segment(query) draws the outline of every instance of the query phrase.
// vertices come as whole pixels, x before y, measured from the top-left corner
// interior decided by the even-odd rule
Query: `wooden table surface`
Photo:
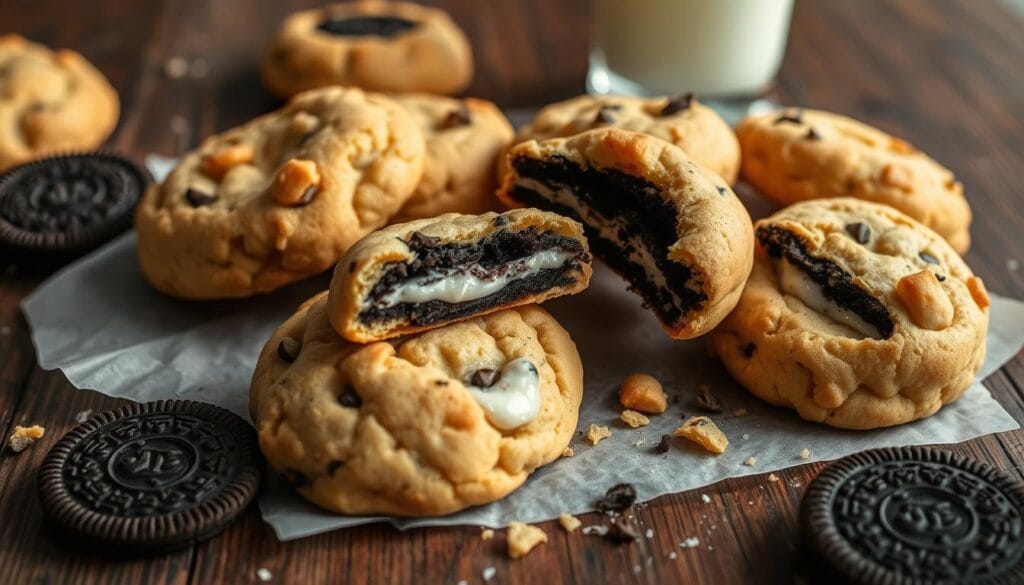
[[[0,267],[0,432],[5,438],[15,424],[44,424],[46,438],[19,455],[3,450],[0,465],[0,581],[42,583],[181,583],[258,582],[257,569],[266,568],[279,583],[356,582],[434,583],[481,582],[484,568],[495,567],[493,582],[782,583],[794,581],[803,564],[797,553],[797,508],[806,485],[823,466],[817,463],[779,472],[782,481],[767,482],[765,475],[726,481],[701,490],[663,497],[636,510],[638,520],[655,534],[632,545],[614,545],[599,538],[565,534],[554,522],[543,525],[551,540],[522,560],[510,561],[504,553],[504,535],[483,543],[476,527],[400,531],[378,524],[286,543],[279,542],[254,508],[219,536],[189,550],[142,560],[103,559],[58,546],[43,524],[34,486],[35,473],[48,449],[73,425],[76,412],[112,408],[124,402],[72,387],[60,372],[39,369],[18,302],[48,276],[47,270],[1,260]],[[904,137],[956,171],[974,208],[974,244],[966,259],[994,293],[1024,298],[1024,274],[1015,264],[1024,258],[1024,154],[1024,27],[996,2],[905,0],[845,2],[798,0],[785,63],[772,94],[782,102],[845,112]],[[207,135],[235,125],[276,105],[258,81],[256,61],[280,18],[309,2],[172,0],[65,2],[61,0],[3,0],[0,4],[0,32],[17,32],[50,45],[77,49],[98,66],[118,89],[122,100],[122,119],[108,146],[138,159],[151,152],[173,155]],[[583,92],[589,13],[588,0],[496,2],[452,0],[443,3],[471,37],[477,61],[476,79],[467,94],[487,97],[506,107],[536,106]],[[980,458],[1021,478],[1024,432],[1014,431],[953,446],[954,451]],[[1024,360],[1020,354],[985,383],[1016,419],[1024,421]],[[164,63],[173,56],[199,62],[194,76],[172,79],[164,73]],[[701,547],[683,551],[678,544],[688,536],[699,536]]]

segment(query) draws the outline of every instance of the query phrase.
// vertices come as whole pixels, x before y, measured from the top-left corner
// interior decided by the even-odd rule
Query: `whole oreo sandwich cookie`
[[[48,454],[39,471],[38,486],[42,506],[59,533],[75,544],[95,550],[118,553],[158,553],[186,547],[217,534],[246,508],[258,491],[263,466],[254,430],[246,421],[225,409],[193,401],[159,401],[133,405],[95,416],[65,435]]]
[[[0,176],[0,247],[35,255],[72,256],[86,252],[125,230],[131,225],[133,210],[149,180],[148,175],[129,160],[112,154],[98,153],[55,156],[16,166]]]
[[[871,450],[850,456],[826,468],[809,487],[801,507],[801,531],[805,543],[819,565],[819,570],[835,582],[888,585],[945,583],[1024,584],[1024,484],[986,464],[934,448],[908,447]]]

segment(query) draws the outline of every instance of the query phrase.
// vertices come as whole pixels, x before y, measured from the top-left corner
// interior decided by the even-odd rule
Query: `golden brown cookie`
[[[457,99],[423,94],[395,94],[394,99],[409,111],[420,127],[426,139],[427,155],[421,180],[414,193],[390,223],[398,223],[416,219],[434,217],[447,213],[478,214],[502,209],[494,194],[496,184],[493,169],[498,156],[511,142],[513,130],[503,113],[492,102],[474,98]]]
[[[670,336],[681,339],[699,336],[717,325],[736,304],[752,265],[753,237],[751,221],[745,208],[721,177],[694,163],[678,146],[646,134],[616,129],[599,129],[566,138],[524,142],[512,148],[510,155],[511,170],[497,196],[510,205],[526,205],[547,209],[582,222],[593,252],[629,282],[631,290],[639,294]]]
[[[295,13],[288,17],[271,43],[263,62],[262,75],[266,86],[278,96],[287,97],[305,90],[333,85],[348,85],[374,91],[451,94],[462,90],[472,78],[473,66],[470,45],[464,34],[444,11],[413,3],[381,0],[358,0]]]
[[[271,466],[284,474],[305,498],[322,507],[342,514],[440,515],[500,499],[521,485],[533,470],[559,457],[575,431],[583,388],[583,373],[579,356],[569,335],[545,310],[533,305],[497,312],[388,343],[350,344],[338,336],[327,319],[325,292],[304,304],[267,342],[256,367],[251,386],[250,409],[258,429],[261,448]]]
[[[683,149],[692,160],[724,178],[729,185],[735,182],[740,164],[740,150],[736,137],[728,124],[712,109],[702,104],[689,93],[675,97],[662,97],[596,96],[584,95],[546,106],[540,110],[532,121],[517,131],[514,145],[531,139],[542,141],[549,138],[568,137],[591,129],[614,128],[644,133],[666,140]],[[499,182],[508,170],[508,157],[501,157],[498,162]]]
[[[865,429],[895,425],[931,415],[960,396],[973,380],[984,359],[989,300],[983,284],[942,237],[907,216],[887,206],[847,197],[798,203],[756,223],[758,252],[750,279],[735,310],[711,335],[712,346],[734,378],[756,395],[773,404],[795,408],[803,418],[842,428]]]
[[[959,254],[966,252],[970,245],[971,210],[963,194],[963,187],[950,171],[904,141],[845,116],[815,110],[788,110],[784,112],[751,116],[741,121],[736,129],[743,155],[742,177],[764,195],[782,205],[813,199],[833,197],[851,197],[890,205],[929,227],[945,238]]]
[[[205,140],[198,149],[185,155],[161,185],[150,187],[136,211],[139,257],[143,275],[155,288],[171,296],[192,299],[243,297],[272,290],[331,268],[356,240],[386,223],[412,193],[422,173],[425,139],[407,112],[386,96],[337,87],[315,90],[296,96],[282,109]]]
[[[346,339],[357,342],[376,341],[423,330],[459,320],[515,306],[537,303],[559,296],[578,293],[587,287],[591,274],[591,258],[582,226],[571,219],[534,209],[518,209],[503,214],[489,213],[477,216],[452,214],[393,225],[371,234],[356,243],[339,262],[331,283],[327,313],[336,330]]]
[[[14,165],[45,155],[62,152],[92,150],[104,142],[116,125],[119,113],[119,96],[101,73],[78,53],[64,49],[55,52],[42,45],[30,42],[17,34],[0,35],[0,172]]]

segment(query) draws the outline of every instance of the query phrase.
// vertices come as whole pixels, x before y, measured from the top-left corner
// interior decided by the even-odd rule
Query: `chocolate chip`
[[[471,375],[470,385],[481,388],[488,388],[494,385],[498,381],[500,374],[496,369],[485,368],[476,371]]]
[[[753,343],[746,343],[741,349],[742,354],[743,353],[744,357],[748,358],[752,357],[756,350],[756,345]]]
[[[937,265],[940,263],[938,259],[931,255],[923,251],[919,253],[919,258],[923,261],[930,264]]]
[[[635,489],[632,484],[626,483],[620,483],[608,489],[604,496],[596,501],[595,506],[597,510],[604,512],[618,511],[630,507],[635,501],[637,496]]]
[[[610,112],[620,110],[622,105],[614,104],[607,104],[600,107],[596,115],[593,124],[611,124],[615,122],[615,116]]]
[[[803,111],[798,109],[794,112],[786,111],[774,120],[773,124],[775,125],[786,122],[799,125],[803,123],[802,117]]]
[[[439,379],[440,380],[435,380],[435,385],[440,387],[444,387],[448,386],[449,382],[447,380]]]
[[[871,231],[869,226],[862,222],[851,223],[846,224],[845,228],[847,232],[854,240],[863,245],[869,243]]]
[[[639,532],[633,523],[628,521],[621,517],[616,517],[609,520],[608,531],[603,535],[605,539],[613,542],[624,543],[637,541],[640,537]]]
[[[693,93],[685,93],[671,98],[662,109],[658,116],[669,116],[679,112],[689,109],[692,105],[694,98]]]
[[[812,126],[808,131],[804,138],[811,141],[820,141],[822,137],[817,133]]]
[[[389,38],[412,29],[419,24],[415,21],[393,16],[360,16],[349,18],[326,19],[317,26],[318,31],[338,36],[376,36]]]
[[[663,454],[668,452],[671,448],[671,444],[672,436],[668,434],[663,434],[659,442],[654,447],[654,452],[658,454]]]
[[[943,282],[946,280],[946,276],[940,274],[936,274],[936,277],[939,282]]]
[[[726,196],[726,195],[728,191],[725,187],[721,186],[717,186],[716,188],[720,196]]]
[[[362,399],[356,392],[351,389],[346,389],[339,397],[339,403],[343,406],[352,408],[356,408],[360,407],[362,403]]]
[[[418,231],[411,234],[408,242],[410,246],[422,248],[431,248],[439,246],[441,243],[440,237],[427,236]]]
[[[216,195],[211,195],[193,188],[188,188],[185,194],[187,201],[194,207],[200,207],[209,205],[213,203],[218,199]]]
[[[460,107],[450,112],[440,124],[440,130],[448,129],[470,125],[472,122],[472,116],[470,111],[465,105],[461,105]]]
[[[286,478],[294,487],[299,488],[307,486],[311,483],[308,476],[301,472],[296,470],[286,470],[285,473]]]
[[[720,413],[723,409],[720,401],[715,395],[711,393],[709,388],[703,386],[698,388],[696,395],[696,402],[699,407],[707,412],[716,413]]]
[[[309,204],[315,198],[319,191],[319,185],[310,185],[303,193],[297,204],[294,206],[304,206]]]
[[[283,360],[290,363],[294,362],[297,358],[301,350],[302,345],[300,341],[290,337],[283,337],[280,341],[278,347],[278,356]]]
[[[340,460],[334,460],[328,463],[327,469],[327,473],[332,476],[344,465],[344,461]]]
[[[494,218],[493,223],[494,227],[503,227],[509,224],[509,220],[504,214],[500,214]]]

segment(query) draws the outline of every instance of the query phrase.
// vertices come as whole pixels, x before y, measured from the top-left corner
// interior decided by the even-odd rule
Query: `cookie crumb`
[[[655,378],[647,374],[635,373],[628,376],[622,383],[619,390],[619,401],[625,408],[649,414],[661,414],[667,409],[667,397],[660,382]]]
[[[574,450],[570,447],[567,446],[562,452],[561,456],[564,457],[573,457],[574,455]]]
[[[728,448],[728,439],[712,420],[703,416],[695,416],[688,419],[673,432],[674,436],[685,438],[700,445],[710,452],[717,454],[723,453]]]
[[[650,419],[646,416],[635,410],[626,409],[621,412],[619,418],[620,420],[628,425],[632,428],[636,428],[650,424]]]
[[[672,436],[668,434],[663,434],[659,442],[654,446],[654,452],[658,454],[664,454],[668,452],[671,448],[671,442]]]
[[[636,491],[633,485],[629,483],[621,483],[613,486],[606,491],[605,495],[597,500],[595,504],[596,509],[603,512],[618,511],[628,508],[633,505],[637,496]]]
[[[799,454],[800,459],[806,460],[810,458],[811,454],[811,452],[806,448],[802,449]]]
[[[38,425],[34,425],[30,427],[24,427],[16,425],[13,433],[9,438],[9,446],[12,451],[19,453],[37,440],[43,437],[45,432],[45,428]]]
[[[574,516],[567,513],[561,513],[559,516],[559,521],[563,529],[568,533],[573,533],[581,526],[582,522]]]
[[[86,422],[93,412],[92,409],[87,409],[77,413],[74,418],[75,421],[80,424]]]
[[[485,582],[489,582],[496,574],[496,568],[492,566],[484,568],[482,572],[482,577]]]
[[[709,503],[711,502],[711,498],[706,494],[702,494],[701,497],[702,501],[705,503]]]
[[[769,474],[768,479],[770,482],[778,482],[780,478],[774,473],[770,473],[772,474]]]
[[[733,411],[734,416],[741,417],[746,416],[748,413],[747,409],[743,408],[738,408]]]
[[[273,579],[273,575],[271,571],[265,568],[259,568],[256,572],[257,578],[262,582],[269,582]]]
[[[752,456],[750,456],[744,461],[744,465],[748,466],[752,466],[756,465],[757,461],[756,457]]]
[[[632,542],[639,540],[640,536],[634,524],[628,521],[623,516],[616,516],[611,519],[604,537],[608,540],[621,543]]]
[[[646,440],[645,437],[633,442],[634,447],[639,447],[645,444]]]
[[[646,529],[646,530],[644,534],[647,539],[649,539],[653,538],[654,534],[654,530],[650,528]]]
[[[695,537],[688,537],[680,543],[680,548],[695,548],[699,546],[700,542],[699,538]]]
[[[548,542],[548,538],[545,532],[538,527],[514,521],[508,525],[507,533],[508,551],[509,557],[515,559],[522,557],[528,553],[539,544]]]
[[[668,557],[673,560],[677,558],[678,554],[674,551],[673,551],[669,553]]]
[[[592,535],[605,536],[608,532],[608,527],[603,525],[590,525],[582,528],[582,533],[586,535]]]
[[[488,541],[493,539],[495,532],[491,529],[485,528],[481,530],[480,537],[482,541]]]
[[[601,441],[611,436],[612,433],[607,426],[604,426],[595,424],[591,424],[588,429],[586,436],[592,445],[596,445]]]
[[[699,407],[707,412],[716,413],[722,412],[722,406],[720,401],[715,395],[711,393],[710,387],[706,384],[699,384],[696,396],[696,402]]]

